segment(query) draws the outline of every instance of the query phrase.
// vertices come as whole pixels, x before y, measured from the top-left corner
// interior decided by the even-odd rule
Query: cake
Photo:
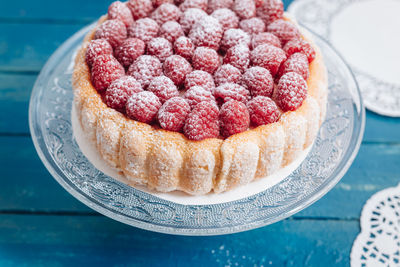
[[[209,193],[220,193],[271,175],[292,162],[304,151],[311,146],[325,117],[327,97],[327,77],[322,55],[307,33],[284,13],[281,0],[183,0],[131,0],[125,3],[117,1],[111,4],[106,15],[102,16],[95,27],[86,36],[77,54],[72,79],[76,114],[84,133],[107,164],[121,173],[133,184],[142,185],[159,192],[182,191],[192,195],[201,195]]]

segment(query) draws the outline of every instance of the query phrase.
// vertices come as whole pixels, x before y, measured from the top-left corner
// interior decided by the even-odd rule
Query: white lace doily
[[[388,266],[400,266],[400,215],[400,185],[383,190],[373,195],[366,203],[363,209],[360,220],[361,230],[353,245],[350,258],[352,267],[361,266],[365,267]]]
[[[289,7],[289,11],[299,22],[325,38],[341,53],[350,65],[359,84],[365,106],[375,112],[387,116],[400,117],[400,69],[399,65],[400,59],[400,36],[399,32],[400,24],[400,0],[295,0]]]

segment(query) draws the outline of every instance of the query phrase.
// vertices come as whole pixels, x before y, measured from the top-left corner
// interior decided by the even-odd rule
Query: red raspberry
[[[255,17],[250,19],[242,20],[240,23],[240,28],[251,36],[251,35],[260,33],[264,32],[266,27],[265,24],[260,18]]]
[[[258,95],[271,97],[274,89],[274,82],[273,78],[268,70],[264,68],[255,66],[257,67],[252,67],[247,69],[243,76],[242,80],[244,85],[250,92],[253,97],[260,96]]]
[[[300,38],[296,38],[291,40],[286,43],[283,49],[288,57],[295,53],[299,52],[305,54],[307,57],[309,63],[311,63],[315,58],[316,54],[314,49],[311,45],[311,44],[304,40]]]
[[[185,34],[188,34],[190,31],[193,25],[204,17],[208,16],[207,15],[207,13],[200,9],[194,8],[189,8],[191,9],[187,9],[182,15],[179,22],[180,22],[181,25],[183,30],[184,30]]]
[[[212,91],[215,87],[214,81],[212,75],[207,72],[200,70],[194,70],[186,76],[185,83],[185,89],[189,89],[194,86],[200,86],[204,88],[205,90]]]
[[[175,5],[179,6],[181,4],[185,1],[183,0],[174,0]]]
[[[198,104],[204,101],[211,101],[215,102],[215,99],[212,93],[202,87],[198,86],[193,86],[185,92],[184,97],[191,107],[192,108],[193,108]]]
[[[167,21],[160,27],[159,36],[164,38],[166,39],[173,44],[177,38],[181,37],[179,36],[184,36],[184,33],[182,28],[180,24],[175,21]]]
[[[247,105],[250,115],[250,119],[252,124],[256,126],[269,124],[278,121],[280,114],[277,106],[275,102],[268,97],[264,96],[257,96],[248,102]]]
[[[268,25],[274,21],[283,18],[284,8],[284,6],[282,0],[265,0],[258,10],[257,11],[257,16],[258,16]]]
[[[280,48],[282,47],[279,38],[274,35],[274,34],[266,32],[263,32],[255,35],[253,35],[251,45],[252,49],[255,49],[258,45],[265,44],[269,44],[277,47]]]
[[[115,80],[119,78],[125,74],[125,71],[122,65],[111,55],[101,55],[96,58],[94,62],[93,61],[91,76],[92,74],[92,82],[97,91],[101,92],[108,88],[109,85]]]
[[[239,83],[240,80],[242,75],[239,69],[229,64],[224,64],[218,69],[217,70],[214,75],[214,79],[217,86],[218,86],[224,83]]]
[[[219,122],[218,117],[219,113],[217,105],[213,102],[205,101],[200,103],[191,111],[187,117],[183,130],[186,137],[191,140],[202,140],[208,138],[217,138],[219,135]]]
[[[125,25],[127,27],[129,27],[133,22],[134,21],[130,10],[125,3],[119,2],[121,1],[116,1],[111,4],[108,9],[108,19],[118,19],[122,21]]]
[[[113,48],[117,47],[121,42],[127,38],[127,31],[125,26],[123,22],[119,20],[115,19],[111,20],[107,20],[100,25],[98,27],[95,33],[94,39],[104,39],[108,41]]]
[[[166,3],[160,6],[151,14],[151,18],[156,21],[159,25],[161,25],[168,21],[178,21],[182,14],[178,7],[172,4]]]
[[[192,8],[196,8],[200,9],[204,11],[207,11],[208,4],[208,0],[184,0],[184,1],[179,7],[182,12],[185,12],[187,9]]]
[[[212,13],[218,9],[222,9],[226,8],[227,9],[231,9],[232,6],[234,1],[232,0],[209,0],[208,3],[208,8],[207,12],[210,14]]]
[[[143,18],[134,22],[128,30],[128,33],[130,37],[132,37],[140,39],[146,43],[150,41],[150,40],[158,35],[159,27],[159,25],[153,20],[149,18]]]
[[[290,72],[283,75],[280,79],[277,87],[276,98],[277,103],[282,110],[286,112],[290,110],[291,111],[295,110],[300,107],[307,95],[307,83],[300,74],[294,72]]]
[[[127,5],[131,12],[134,19],[135,20],[137,20],[148,16],[153,10],[153,6],[151,0],[129,0],[129,1],[127,4]]]
[[[123,76],[113,81],[107,89],[105,93],[104,99],[106,104],[110,107],[117,110],[124,112],[125,106],[128,99],[132,94],[137,93],[143,91],[141,85],[133,77],[129,76]]]
[[[232,83],[225,83],[215,88],[214,92],[214,96],[218,102],[218,103],[222,103],[227,102],[230,100],[234,100],[246,103],[249,98],[249,91],[242,86]]]
[[[153,79],[150,83],[147,89],[148,91],[152,92],[158,97],[161,102],[162,103],[166,102],[170,98],[178,96],[179,94],[177,87],[175,85],[172,80],[165,76],[158,76]]]
[[[257,17],[258,15],[259,17],[258,13],[258,9],[264,4],[264,0],[255,0],[256,10]]]
[[[174,46],[174,50],[176,54],[181,56],[185,58],[186,60],[190,61],[194,53],[195,47],[192,41],[188,38],[184,36],[181,36],[175,41]]]
[[[192,59],[193,68],[205,71],[210,73],[213,74],[220,64],[220,61],[218,53],[214,50],[206,47],[198,47],[194,52]]]
[[[158,98],[153,92],[143,91],[130,96],[126,104],[126,113],[129,118],[145,123],[149,123],[153,121],[156,116],[158,111],[162,105]]]
[[[248,19],[254,17],[256,14],[256,8],[254,0],[235,0],[234,2],[233,9],[236,13],[241,19]]]
[[[87,47],[85,56],[85,60],[89,67],[91,67],[96,57],[100,56],[101,55],[111,55],[113,54],[113,50],[110,44],[106,40],[102,39],[98,39],[90,41]]]
[[[154,7],[157,7],[165,3],[169,3],[172,4],[175,2],[172,0],[152,0],[152,3]]]
[[[223,27],[223,31],[225,31],[232,28],[237,28],[239,24],[239,19],[233,11],[227,8],[222,8],[214,11],[211,15],[213,17],[217,19],[222,26]]]
[[[192,71],[192,68],[190,64],[187,60],[182,57],[178,55],[172,55],[166,59],[163,65],[164,74],[168,77],[178,86],[182,84],[185,80],[186,75]]]
[[[154,77],[160,76],[162,73],[162,65],[158,58],[153,56],[147,55],[143,55],[139,57],[138,57],[134,63],[129,67],[128,71],[128,75],[132,76],[141,84],[143,88],[146,88]]]
[[[114,52],[115,56],[118,60],[124,67],[128,67],[140,56],[144,54],[145,48],[145,44],[142,40],[135,38],[129,38],[124,40],[121,44],[122,45],[117,46]]]
[[[273,34],[279,38],[282,44],[286,44],[289,40],[296,38],[300,38],[300,33],[298,29],[295,25],[290,22],[286,21],[282,19],[278,19],[280,20],[276,20],[267,26],[267,31]]]
[[[170,42],[164,38],[158,37],[159,38],[154,38],[148,43],[147,48],[147,52],[149,55],[153,55],[157,57],[161,62],[165,61],[166,58],[172,55],[173,55],[173,50],[172,46]]]
[[[221,126],[221,132],[222,136],[227,137],[242,132],[246,131],[249,127],[250,121],[249,111],[244,103],[233,100],[224,103],[220,109],[219,118]]]
[[[210,16],[206,16],[194,24],[188,36],[193,42],[197,46],[203,46],[208,47],[215,50],[218,50],[223,33],[222,25],[218,21],[218,20]]]
[[[164,103],[158,112],[158,120],[160,125],[163,129],[171,131],[180,132],[184,126],[186,118],[190,111],[190,107],[188,103],[184,99],[180,97],[173,97]]]
[[[277,72],[282,62],[286,61],[286,56],[285,52],[281,49],[271,45],[265,44],[256,47],[251,53],[251,60],[253,64],[254,65],[262,67],[268,69],[274,77]]]
[[[249,34],[244,31],[240,29],[230,29],[226,30],[221,41],[221,50],[226,51],[230,48],[237,45],[242,44],[248,46],[250,45],[251,39]]]
[[[241,44],[234,46],[229,49],[228,50],[223,60],[224,64],[230,64],[235,67],[239,69],[242,73],[243,72],[247,69],[250,62],[250,51],[248,47],[248,46]]]
[[[280,67],[278,75],[278,77],[280,77],[284,74],[290,72],[295,72],[301,75],[304,79],[305,80],[307,80],[309,76],[309,66],[307,58],[303,53],[295,53],[289,57]]]

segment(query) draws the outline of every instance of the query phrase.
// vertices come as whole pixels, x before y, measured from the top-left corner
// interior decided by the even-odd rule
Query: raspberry
[[[265,0],[258,10],[257,11],[257,15],[268,25],[274,21],[283,18],[284,8],[284,6],[282,0]]]
[[[131,12],[134,19],[135,20],[137,20],[148,16],[153,10],[153,6],[151,0],[129,0],[129,1],[127,4],[127,5]]]
[[[233,9],[236,13],[241,19],[248,19],[254,17],[256,14],[256,8],[254,0],[235,0],[234,2]]]
[[[162,103],[166,102],[170,98],[178,96],[179,94],[177,87],[175,85],[172,80],[165,76],[158,76],[153,79],[150,83],[147,89],[148,91],[152,92],[158,97],[161,102]]]
[[[217,70],[214,75],[214,79],[217,86],[218,86],[224,83],[238,83],[241,79],[242,74],[241,74],[240,70],[233,66],[229,64],[224,64],[218,69]]]
[[[256,9],[256,13],[258,13],[258,9],[264,4],[264,0],[255,0]],[[257,16],[259,16],[258,14]]]
[[[128,75],[132,76],[141,84],[143,88],[146,88],[154,77],[160,76],[162,73],[162,65],[158,58],[153,56],[147,55],[143,55],[139,57],[138,57],[134,63],[129,67],[128,71]]]
[[[311,63],[315,58],[316,54],[314,49],[311,45],[311,44],[304,40],[300,38],[296,38],[291,40],[286,43],[283,49],[288,57],[295,53],[299,52],[305,54],[307,57],[309,63]]]
[[[183,0],[174,0],[175,5],[179,6],[181,4],[185,1]]]
[[[239,19],[233,11],[227,8],[222,8],[214,11],[211,15],[213,17],[217,19],[222,26],[223,27],[223,31],[225,31],[232,28],[237,28],[239,23]]]
[[[214,102],[205,101],[200,103],[191,111],[187,117],[183,130],[186,137],[191,140],[202,140],[208,138],[215,138],[219,136],[219,122],[218,117],[219,113],[218,108]]]
[[[126,103],[128,99],[132,94],[137,93],[143,91],[141,85],[133,77],[129,76],[123,76],[113,81],[107,89],[105,93],[104,99],[106,104],[110,107],[123,112],[125,108]]]
[[[145,123],[149,123],[153,121],[156,116],[158,111],[162,105],[158,98],[153,92],[143,91],[130,96],[126,104],[126,113],[129,118]]]
[[[159,38],[154,38],[148,43],[147,48],[147,52],[149,55],[153,55],[155,56],[162,62],[168,57],[172,55],[173,55],[173,50],[172,46],[170,42],[164,38],[158,37]]]
[[[256,47],[251,53],[251,60],[253,64],[254,65],[259,66],[265,68],[269,70],[274,77],[276,74],[282,62],[286,61],[286,56],[284,51],[281,49],[271,45],[265,44]]]
[[[175,2],[172,0],[152,0],[152,3],[154,7],[157,7],[165,3],[169,3],[172,4]]]
[[[183,30],[184,30],[185,34],[188,34],[190,31],[193,25],[198,21],[207,16],[207,15],[203,10],[195,8],[189,8],[191,9],[187,9],[182,15],[179,22],[180,22],[181,25]]]
[[[94,39],[104,39],[108,41],[113,48],[117,47],[123,40],[127,38],[127,31],[125,26],[123,22],[119,20],[115,19],[111,20],[107,20],[100,25],[98,27],[95,33]]]
[[[181,37],[179,36],[184,36],[184,33],[182,28],[180,24],[175,21],[167,21],[161,26],[159,32],[159,36],[164,38],[166,39],[173,44],[177,38]]]
[[[186,60],[190,61],[193,55],[195,48],[195,47],[192,41],[188,38],[184,36],[181,36],[175,41],[174,46],[174,50],[176,54],[181,56],[185,58]]]
[[[269,124],[278,121],[280,114],[277,106],[275,102],[268,97],[264,96],[257,96],[248,102],[247,105],[250,115],[250,119],[252,124],[256,126]]]
[[[251,39],[248,33],[240,29],[230,29],[226,30],[221,41],[221,50],[226,51],[230,48],[236,45],[242,44],[248,46],[250,45]]]
[[[178,86],[182,84],[185,80],[186,75],[192,71],[192,68],[190,64],[187,60],[182,57],[178,55],[172,55],[166,59],[163,65],[164,74],[168,77]]]
[[[268,25],[267,30],[267,31],[273,34],[278,37],[283,45],[290,40],[294,38],[300,38],[300,33],[296,26],[293,24],[287,21],[281,19],[277,20]]]
[[[244,85],[250,92],[253,97],[260,96],[266,96],[271,97],[274,89],[274,82],[273,78],[268,70],[264,68],[260,67],[250,67],[244,74],[242,80]]]
[[[96,58],[101,55],[111,55],[113,54],[113,50],[110,44],[106,40],[102,39],[98,39],[90,41],[87,47],[85,56],[85,60],[89,67],[91,67],[95,59]]]
[[[210,73],[213,74],[220,64],[220,61],[218,53],[214,50],[206,47],[198,47],[194,52],[192,59],[193,68],[205,71]]]
[[[282,47],[279,38],[274,35],[274,34],[266,32],[263,32],[255,35],[253,35],[251,45],[252,49],[253,49],[262,44],[269,44],[277,47],[280,48]]]
[[[145,50],[145,45],[143,41],[139,39],[135,38],[128,38],[123,41],[119,46],[117,46],[114,52],[115,56],[118,60],[124,67],[128,67],[140,56],[144,54]]]
[[[280,79],[277,87],[276,98],[277,103],[281,109],[285,112],[290,110],[291,111],[295,110],[300,107],[307,95],[307,86],[306,82],[301,75],[294,72],[290,72],[283,75]]]
[[[240,28],[251,36],[251,35],[260,33],[264,32],[266,27],[264,22],[259,18],[255,17],[256,18],[245,19],[247,20],[242,20],[240,23]]]
[[[230,100],[234,100],[246,103],[249,98],[249,91],[244,88],[244,87],[237,84],[231,83],[225,83],[215,88],[214,92],[214,96],[218,102],[218,103],[222,103],[227,102]]]
[[[222,25],[218,21],[218,20],[210,16],[205,16],[200,20],[195,23],[189,33],[189,37],[193,42],[197,46],[203,46],[208,47],[215,50],[218,50],[223,33]]]
[[[185,92],[184,97],[191,107],[192,108],[193,108],[198,104],[204,101],[211,101],[215,102],[215,99],[212,93],[202,87],[198,86],[193,86]]]
[[[280,67],[278,75],[278,77],[280,77],[284,74],[290,72],[295,72],[301,75],[304,79],[305,80],[307,80],[309,76],[309,66],[307,58],[303,53],[295,53],[289,57]]]
[[[160,25],[161,25],[168,21],[178,21],[181,15],[181,12],[177,6],[176,6],[172,4],[166,3],[161,5],[151,14],[151,18],[155,21]]]
[[[125,25],[127,27],[129,27],[133,22],[134,21],[130,10],[125,3],[119,2],[121,1],[116,1],[111,4],[108,9],[108,19],[118,19],[122,21]]]
[[[182,12],[185,12],[187,9],[192,8],[196,8],[200,9],[204,11],[207,11],[208,4],[208,0],[184,0],[184,1],[179,7]]]
[[[221,132],[222,136],[227,137],[245,131],[249,128],[250,120],[249,111],[244,103],[233,100],[224,103],[220,109],[219,118],[221,126]]]
[[[212,91],[215,87],[214,81],[212,75],[207,72],[200,70],[194,70],[186,76],[185,83],[185,89],[189,89],[194,86],[200,86],[204,88],[205,90]]]
[[[164,103],[158,112],[158,120],[160,125],[163,129],[171,131],[180,132],[184,126],[186,118],[190,111],[190,107],[188,103],[184,99],[180,97],[173,97]]]
[[[231,9],[232,6],[234,1],[232,0],[209,0],[208,3],[208,8],[207,12],[210,14],[212,13],[218,9],[222,9],[226,8],[227,9]]]
[[[91,76],[92,74],[92,82],[97,91],[101,92],[108,88],[109,85],[115,80],[119,78],[125,74],[125,71],[122,65],[111,55],[101,55],[96,58],[94,62],[93,61]]]
[[[128,30],[128,36],[140,39],[146,43],[150,41],[150,40],[158,35],[159,27],[159,25],[153,20],[149,18],[143,18],[134,22]]]
[[[243,73],[247,68],[250,62],[250,51],[248,47],[248,46],[241,44],[238,45],[234,46],[229,49],[228,50],[223,60],[224,64],[230,64],[235,67],[239,69]]]

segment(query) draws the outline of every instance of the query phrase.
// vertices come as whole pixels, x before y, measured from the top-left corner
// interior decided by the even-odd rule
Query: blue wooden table
[[[383,117],[367,111],[366,130],[359,153],[353,165],[338,185],[333,188],[324,198],[305,210],[288,219],[263,228],[231,235],[210,237],[193,237],[173,236],[145,231],[116,222],[93,211],[69,195],[49,174],[38,157],[32,143],[28,127],[28,108],[30,92],[40,70],[50,55],[70,36],[105,12],[110,1],[51,0],[31,1],[2,1],[0,11],[0,165],[2,171],[0,191],[0,265],[82,265],[86,264],[109,265],[184,265],[190,263],[196,265],[318,266],[349,265],[349,255],[353,241],[359,232],[359,217],[364,202],[374,193],[387,187],[394,186],[400,181],[400,119]]]

